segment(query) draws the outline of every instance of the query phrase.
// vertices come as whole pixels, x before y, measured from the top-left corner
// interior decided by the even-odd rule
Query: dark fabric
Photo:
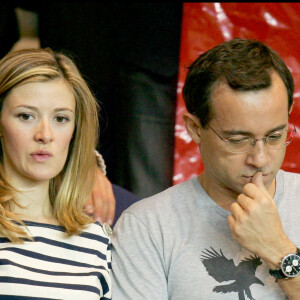
[[[176,96],[176,89],[179,55],[182,3],[115,3],[105,3],[98,1],[41,1],[34,4],[28,0],[21,6],[39,13],[39,33],[42,48],[48,46],[58,51],[62,51],[72,56],[97,98],[101,108],[100,115],[100,139],[98,149],[103,156],[107,165],[108,177],[111,181],[135,193],[140,197],[147,197],[172,185]]]
[[[113,30],[112,33],[113,50],[116,56],[122,60],[145,69],[155,74],[167,77],[172,76],[177,73],[178,65],[179,48],[181,25],[182,3],[178,2],[165,2],[149,3],[145,2],[137,3],[124,2],[115,4],[113,9],[115,16],[114,20],[111,24]]]
[[[110,70],[105,66],[114,66],[114,56],[157,74],[165,76],[177,74],[181,25],[182,3],[176,2],[149,3],[145,2],[139,3],[124,3],[92,1],[42,1],[38,2],[24,1],[20,6],[25,9],[36,11],[40,17],[40,26],[39,35],[41,39],[42,47],[49,46],[57,50],[65,49],[78,56],[85,74],[92,78],[96,78],[91,74],[100,74]],[[112,58],[111,62],[105,59]]]
[[[176,95],[177,75],[170,78],[163,77],[129,66],[125,66],[120,69],[120,78],[117,92],[119,99],[117,106],[113,109],[115,118],[112,120],[113,133],[116,138],[112,142],[112,147],[119,150],[114,156],[112,154],[107,158],[113,160],[108,163],[113,167],[108,170],[108,176],[115,182],[138,195],[142,198],[155,194],[172,185],[174,141],[175,111]]]
[[[16,4],[14,1],[1,1],[0,16],[0,59],[8,53],[14,44],[19,38],[19,34],[15,10],[14,11]]]
[[[116,204],[115,217],[112,227],[113,229],[113,227],[121,215],[124,210],[125,210],[131,205],[137,201],[140,200],[137,196],[123,188],[117,185],[113,184],[113,192],[116,200]]]

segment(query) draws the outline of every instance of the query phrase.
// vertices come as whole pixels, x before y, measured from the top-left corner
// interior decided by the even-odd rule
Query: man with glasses
[[[300,299],[300,249],[300,232],[299,228],[300,208],[300,175],[280,170],[287,146],[297,132],[289,115],[292,109],[294,85],[290,71],[277,53],[259,41],[236,38],[221,44],[203,54],[190,66],[183,91],[188,112],[184,116],[184,123],[191,138],[199,145],[204,171],[198,176],[133,205],[123,213],[115,228],[113,239],[112,269],[113,273],[113,298],[118,299],[226,299]]]

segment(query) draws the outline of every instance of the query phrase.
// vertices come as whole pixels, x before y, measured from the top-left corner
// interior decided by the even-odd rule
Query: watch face
[[[281,265],[282,272],[288,277],[295,277],[299,275],[300,271],[300,258],[298,255],[294,254],[290,254],[283,258]]]

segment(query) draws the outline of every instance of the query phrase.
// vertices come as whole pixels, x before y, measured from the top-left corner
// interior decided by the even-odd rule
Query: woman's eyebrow
[[[61,107],[63,108],[57,108],[53,110],[56,112],[63,111],[67,111],[74,112],[71,108],[65,107]]]
[[[30,109],[36,111],[38,111],[38,107],[29,105],[19,105],[13,108],[25,108]],[[54,112],[65,111],[69,111],[73,113],[75,112],[70,108],[68,107],[58,107],[60,108],[56,108],[55,107]]]

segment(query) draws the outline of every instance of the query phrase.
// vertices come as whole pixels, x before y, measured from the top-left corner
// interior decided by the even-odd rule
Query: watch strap
[[[285,279],[289,278],[289,277],[285,275],[281,269],[282,268],[274,270],[270,269],[269,272],[269,274],[275,278],[278,279]],[[296,251],[295,255],[296,253],[300,258],[300,250],[298,247]]]
[[[273,276],[274,278],[279,279],[284,279],[289,278],[281,271],[283,270],[279,269],[274,270],[270,269],[269,272],[269,274]]]

